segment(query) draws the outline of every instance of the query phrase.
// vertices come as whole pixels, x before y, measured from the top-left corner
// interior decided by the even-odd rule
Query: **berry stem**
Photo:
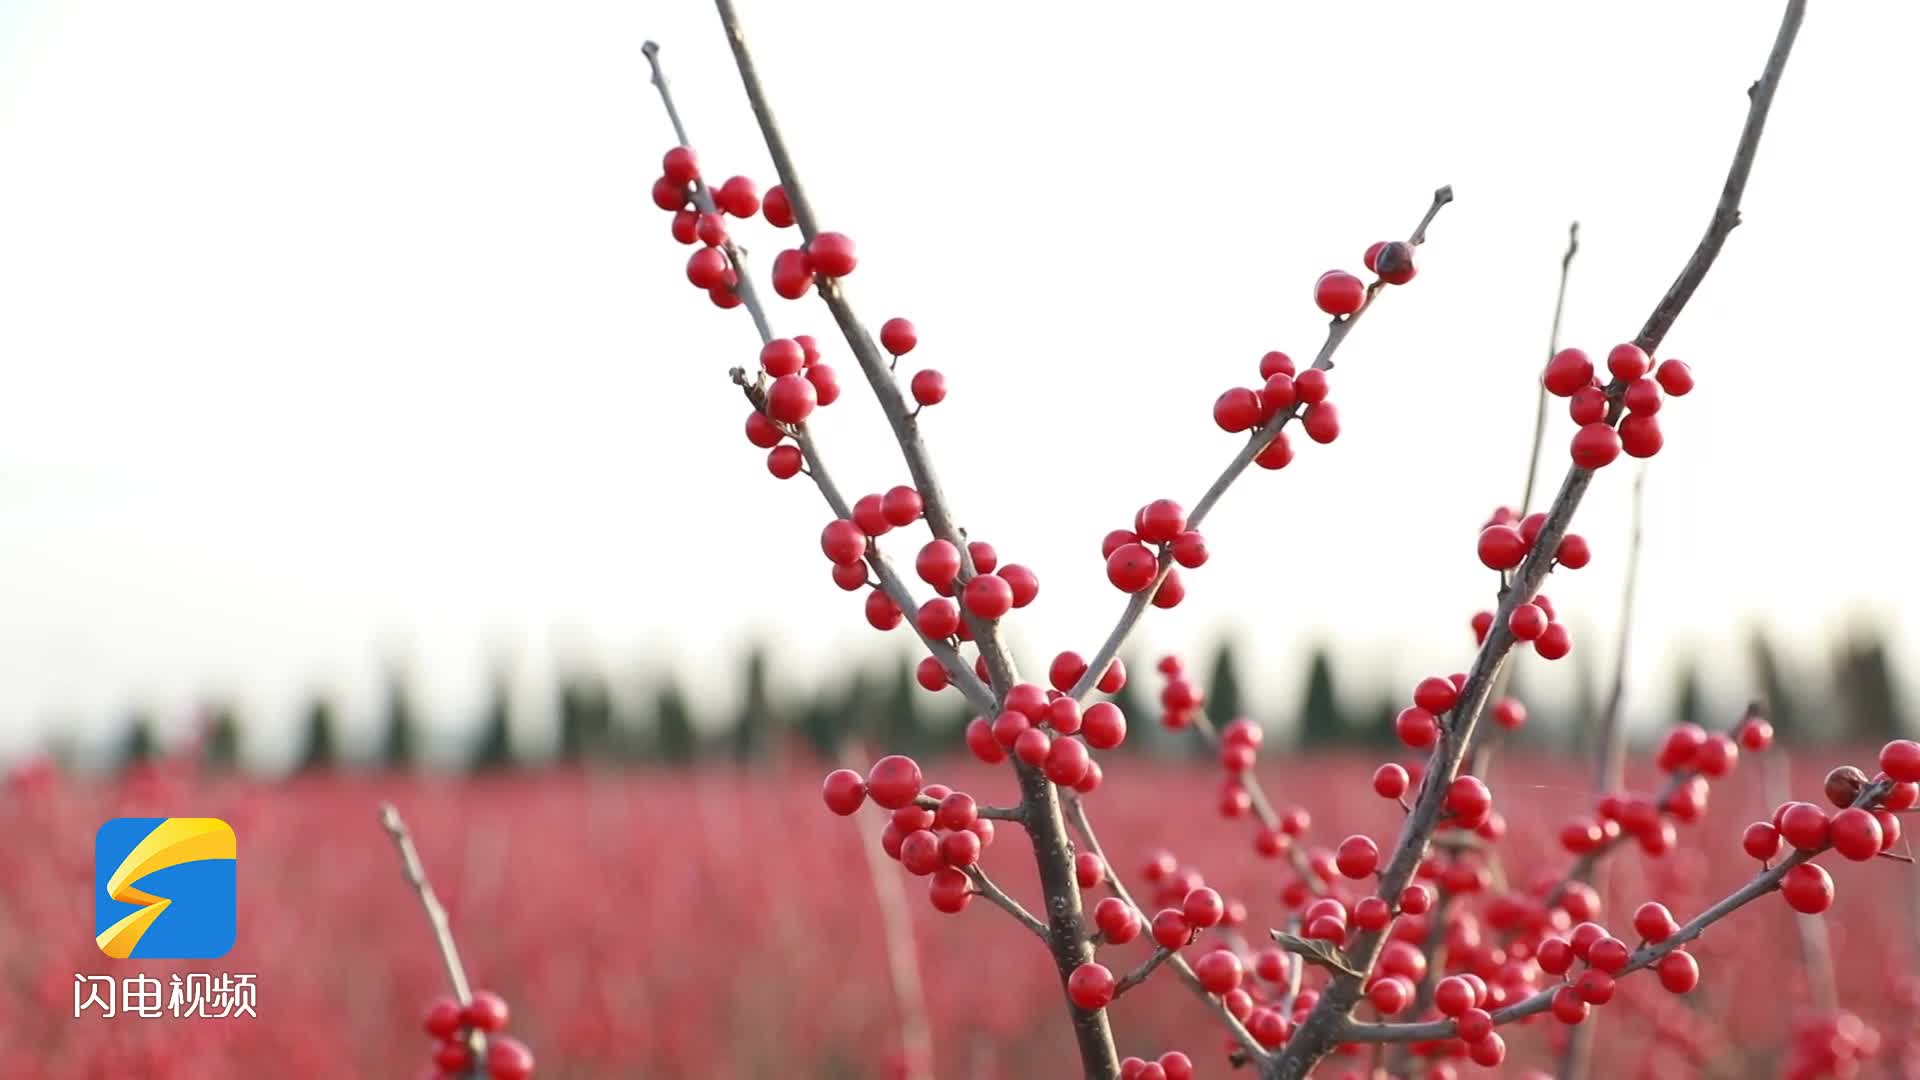
[[[1150,585],[1131,596],[1120,618],[1069,695],[1079,700],[1087,696],[1126,641],[1165,580],[1173,561],[1170,549],[1160,554],[1158,574]],[[1211,509],[1252,462],[1306,406],[1296,401],[1294,406],[1277,414],[1253,434],[1187,515],[1187,529],[1198,529]],[[1368,286],[1362,305],[1350,315],[1334,318],[1311,369],[1328,370],[1333,366],[1333,356],[1354,325],[1370,307],[1385,282],[1377,281]],[[1431,203],[1407,242],[1417,247],[1425,241],[1425,232],[1441,208],[1454,200],[1450,185],[1435,190]]]
[[[1473,665],[1423,779],[1414,814],[1407,818],[1381,882],[1381,895],[1394,895],[1410,881],[1438,823],[1446,791],[1470,749],[1476,724],[1489,698],[1493,681],[1516,642],[1507,623],[1514,607],[1537,592],[1595,472],[1576,465],[1570,468],[1525,561],[1520,566]],[[1735,155],[1707,231],[1634,342],[1652,356],[1713,263],[1739,219],[1738,205],[1748,180],[1767,113],[1804,14],[1806,0],[1789,0],[1761,78],[1749,90],[1750,107]],[[1352,1041],[1350,1014],[1360,998],[1363,978],[1336,973],[1304,1023],[1263,1073],[1267,1080],[1301,1080],[1341,1041]],[[1385,937],[1380,931],[1362,932],[1346,951],[1351,962],[1363,973],[1371,969]],[[1722,901],[1727,911],[1774,887],[1790,862],[1805,861],[1803,852],[1756,879],[1753,894]],[[1616,423],[1624,409],[1622,379],[1610,388],[1608,423]],[[1547,1009],[1551,995],[1536,995],[1535,1012]]]
[[[448,915],[428,879],[409,831],[396,808],[391,803],[383,802],[379,809],[380,822],[393,842],[402,862],[403,875],[416,894],[429,922],[455,998],[463,1009],[473,1003],[471,988],[451,930]],[[469,1029],[464,1036],[474,1064],[469,1076],[482,1077],[486,1058],[485,1034],[477,1029]]]
[[[1034,916],[1022,905],[1005,892],[977,864],[962,869],[973,883],[978,894],[1004,909],[1026,928],[1041,938],[1043,942],[1049,939],[1048,927]]]
[[[1158,945],[1152,955],[1118,981],[1115,986],[1113,993],[1115,999],[1146,980],[1152,972],[1175,955],[1174,951]]]

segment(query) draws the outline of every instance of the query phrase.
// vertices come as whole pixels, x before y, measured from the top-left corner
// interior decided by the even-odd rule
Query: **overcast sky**
[[[199,694],[232,694],[262,720],[287,719],[316,686],[368,710],[390,659],[411,664],[436,724],[468,721],[496,658],[539,694],[556,664],[602,663],[627,680],[676,663],[718,704],[743,642],[771,640],[781,680],[836,678],[853,657],[890,647],[830,581],[816,539],[828,512],[808,483],[774,481],[740,433],[745,405],[724,374],[758,348],[745,312],[718,312],[684,282],[685,257],[646,192],[672,139],[639,47],[657,38],[708,173],[774,180],[712,9],[703,3],[0,3],[0,754],[36,743],[49,725],[97,737],[140,704],[176,725]],[[1411,227],[1437,184],[1455,185],[1411,286],[1391,291],[1348,340],[1333,379],[1343,436],[1233,490],[1206,528],[1214,555],[1177,611],[1152,614],[1142,640],[1156,650],[1241,635],[1254,688],[1291,703],[1309,641],[1333,640],[1354,673],[1406,679],[1467,664],[1467,615],[1490,600],[1491,577],[1473,559],[1474,528],[1495,503],[1517,500],[1566,223],[1582,222],[1565,337],[1597,353],[1634,333],[1704,228],[1779,13],[1773,2],[1436,3],[1116,5],[745,2],[745,27],[822,220],[860,245],[849,293],[869,324],[905,314],[952,391],[924,425],[962,524],[1041,574],[1041,598],[1014,630],[1032,670],[1062,646],[1092,651],[1121,607],[1097,557],[1100,536],[1154,496],[1193,502],[1238,446],[1210,424],[1210,402],[1273,348],[1310,356],[1325,330],[1309,296],[1316,275]],[[1731,649],[1755,623],[1774,626],[1809,664],[1852,621],[1887,627],[1912,672],[1920,576],[1903,536],[1919,380],[1908,319],[1914,148],[1897,130],[1918,104],[1907,70],[1920,16],[1913,4],[1814,4],[1783,84],[1736,234],[1668,342],[1701,383],[1664,413],[1668,449],[1653,461],[1633,686],[1640,701],[1666,701],[1675,657]],[[1597,551],[1591,567],[1551,584],[1582,649],[1611,650],[1632,473],[1625,463],[1603,471],[1576,522]],[[849,392],[814,425],[841,485],[855,496],[907,480],[846,349],[829,345]],[[775,306],[778,330],[829,338],[832,321],[814,299]],[[737,229],[762,268],[787,239],[762,223]],[[1546,468],[1557,484],[1572,424],[1556,407]],[[1715,672],[1719,693],[1745,694],[1743,668]]]

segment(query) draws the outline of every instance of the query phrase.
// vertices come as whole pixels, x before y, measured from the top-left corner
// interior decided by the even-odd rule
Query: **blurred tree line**
[[[917,686],[909,659],[856,673],[849,683],[806,696],[770,685],[767,653],[756,647],[744,659],[738,704],[725,716],[697,716],[678,682],[669,675],[649,684],[638,701],[620,698],[604,676],[585,672],[564,676],[553,691],[558,744],[533,753],[519,736],[510,683],[498,675],[471,727],[463,763],[473,771],[493,771],[529,764],[759,762],[795,754],[833,758],[848,741],[915,754],[960,752],[962,730],[970,715],[955,694],[929,695]],[[1833,646],[1825,673],[1789,672],[1764,633],[1749,638],[1750,698],[1766,703],[1780,738],[1790,742],[1880,741],[1907,730],[1885,639],[1880,634],[1855,632]],[[1205,711],[1216,725],[1251,715],[1280,740],[1307,749],[1393,744],[1392,719],[1405,702],[1406,688],[1386,685],[1360,691],[1337,677],[1334,657],[1324,646],[1310,650],[1297,702],[1249,701],[1241,688],[1244,661],[1231,640],[1215,648],[1210,663],[1191,665],[1206,695]],[[326,696],[312,698],[301,716],[295,768],[303,772],[354,764],[406,769],[421,762],[421,721],[403,672],[390,672],[373,753],[346,754],[340,742],[338,706]],[[1509,691],[1528,703],[1529,721],[1516,737],[1538,745],[1585,749],[1607,693],[1592,650],[1576,650],[1571,668],[1574,693],[1556,707],[1537,705],[1527,687],[1539,679],[1566,680],[1566,671],[1517,656]],[[1161,678],[1147,658],[1128,657],[1129,682],[1114,699],[1131,721],[1126,751],[1172,755],[1199,753],[1198,741],[1159,726]],[[1668,699],[1633,702],[1629,717],[1641,738],[1674,723],[1691,722],[1710,727],[1733,721],[1739,706],[1725,716],[1708,715],[1698,658],[1682,659]],[[238,768],[246,730],[241,716],[230,706],[209,705],[193,752],[214,768]],[[161,753],[151,716],[131,716],[116,759],[122,765],[140,763]]]

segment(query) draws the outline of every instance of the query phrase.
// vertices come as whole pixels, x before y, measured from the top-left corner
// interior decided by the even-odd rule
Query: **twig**
[[[1647,472],[1644,464],[1636,470],[1631,500],[1630,529],[1612,683],[1595,747],[1594,788],[1597,796],[1616,789],[1622,783],[1625,763],[1624,704],[1637,581],[1642,549],[1644,490]],[[1580,1080],[1589,1073],[1596,1022],[1581,1024],[1572,1032],[1562,1059],[1559,1080]],[[1603,909],[1608,895],[1611,861],[1588,862],[1576,871],[1577,879],[1591,884],[1602,899]],[[1662,813],[1667,800],[1661,799]]]
[[[1530,509],[1542,453],[1549,401],[1544,381],[1537,379],[1537,396],[1536,419],[1525,487],[1520,505],[1520,513],[1524,516]],[[1559,282],[1553,314],[1547,355],[1549,360],[1560,350],[1560,334],[1571,264],[1578,250],[1578,235],[1579,225],[1577,221],[1569,224],[1568,245],[1561,261]]]
[[[447,913],[428,879],[411,836],[397,809],[390,803],[382,802],[379,812],[381,824],[389,835],[401,859],[404,877],[414,890],[428,919],[455,998],[463,1008],[471,1004],[472,996],[468,979],[453,937]],[[464,1037],[474,1063],[470,1074],[477,1076],[486,1057],[485,1034],[477,1029],[469,1029]]]
[[[1506,623],[1514,607],[1535,595],[1552,564],[1554,554],[1595,473],[1577,466],[1570,468],[1526,560],[1522,563],[1481,647],[1423,780],[1413,813],[1405,821],[1395,850],[1380,878],[1380,895],[1396,895],[1411,879],[1438,822],[1446,791],[1472,744],[1475,726],[1486,704],[1494,678],[1516,641]],[[1767,112],[1804,14],[1805,0],[1790,0],[1763,74],[1749,90],[1750,108],[1731,167],[1705,236],[1642,328],[1635,344],[1652,355],[1712,264],[1738,219],[1738,205],[1752,167]],[[1265,1071],[1268,1080],[1301,1080],[1337,1043],[1350,1038],[1350,1014],[1361,995],[1362,979],[1337,974],[1324,990],[1313,1011]],[[1346,951],[1358,969],[1370,971],[1384,939],[1382,932],[1361,933]],[[1623,407],[1624,382],[1616,379],[1609,391],[1608,423],[1617,423]],[[1532,1011],[1547,1008],[1545,996]]]
[[[1160,555],[1158,572],[1152,584],[1132,595],[1112,630],[1099,648],[1085,673],[1069,693],[1077,699],[1086,697],[1117,655],[1162,584],[1173,562],[1170,550]],[[1187,528],[1196,530],[1226,491],[1249,466],[1305,407],[1298,402],[1291,408],[1279,413],[1257,430],[1187,514]],[[1333,367],[1333,356],[1357,322],[1371,306],[1385,284],[1378,279],[1367,288],[1361,307],[1344,318],[1335,318],[1311,368],[1327,371]],[[1415,247],[1424,243],[1426,230],[1442,207],[1454,200],[1451,186],[1444,186],[1434,192],[1431,203],[1407,242]]]
[[[1222,998],[1207,991],[1184,958],[1176,953],[1165,964],[1216,1014],[1251,1061],[1264,1062],[1270,1057],[1243,1025],[1227,1008]],[[1104,853],[1079,797],[1070,797],[1067,802],[1067,811],[1086,849],[1098,856],[1105,870],[1105,882],[1112,894],[1128,906],[1143,923],[1150,923],[1150,915],[1134,898]],[[1300,966],[1296,958],[1294,978],[1296,992]]]
[[[906,617],[904,621],[945,668],[952,683],[981,711],[992,711],[995,703],[991,692],[953,648],[920,632],[912,616],[918,607],[905,580],[897,574],[875,544],[869,544],[868,558],[885,592]],[[852,510],[827,469],[808,424],[791,425],[792,437],[805,458],[806,471],[838,518],[851,519]],[[733,290],[750,314],[763,345],[774,338],[768,318],[745,265],[744,256],[728,238],[722,246],[738,277]],[[642,46],[652,71],[652,78],[681,146],[691,145],[658,56],[659,46],[650,40]],[[755,408],[764,412],[764,389],[758,380],[749,378],[743,368],[734,368],[730,375]],[[696,203],[707,213],[718,212],[705,180],[696,177],[694,185]]]
[[[1154,970],[1174,956],[1176,951],[1158,945],[1150,956],[1132,971],[1123,976],[1115,985],[1113,994],[1116,999],[1123,993],[1146,980]]]
[[[1007,911],[1026,928],[1038,936],[1044,942],[1049,940],[1049,932],[1047,926],[1029,912],[1024,907],[998,887],[979,865],[963,868],[964,872],[974,884],[976,892]]]
[[[907,897],[896,868],[874,842],[860,842],[881,917],[883,935],[895,997],[907,1080],[932,1080],[933,1045],[924,987],[920,972],[919,953]],[[843,765],[855,764],[856,753],[848,746],[841,755]],[[887,818],[887,812],[875,805],[870,812],[873,817]]]

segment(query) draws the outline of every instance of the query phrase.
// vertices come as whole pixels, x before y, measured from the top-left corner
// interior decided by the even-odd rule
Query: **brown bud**
[[[1850,807],[1869,783],[1869,779],[1863,771],[1851,764],[1835,768],[1826,775],[1824,789],[1827,799],[1836,807]]]

